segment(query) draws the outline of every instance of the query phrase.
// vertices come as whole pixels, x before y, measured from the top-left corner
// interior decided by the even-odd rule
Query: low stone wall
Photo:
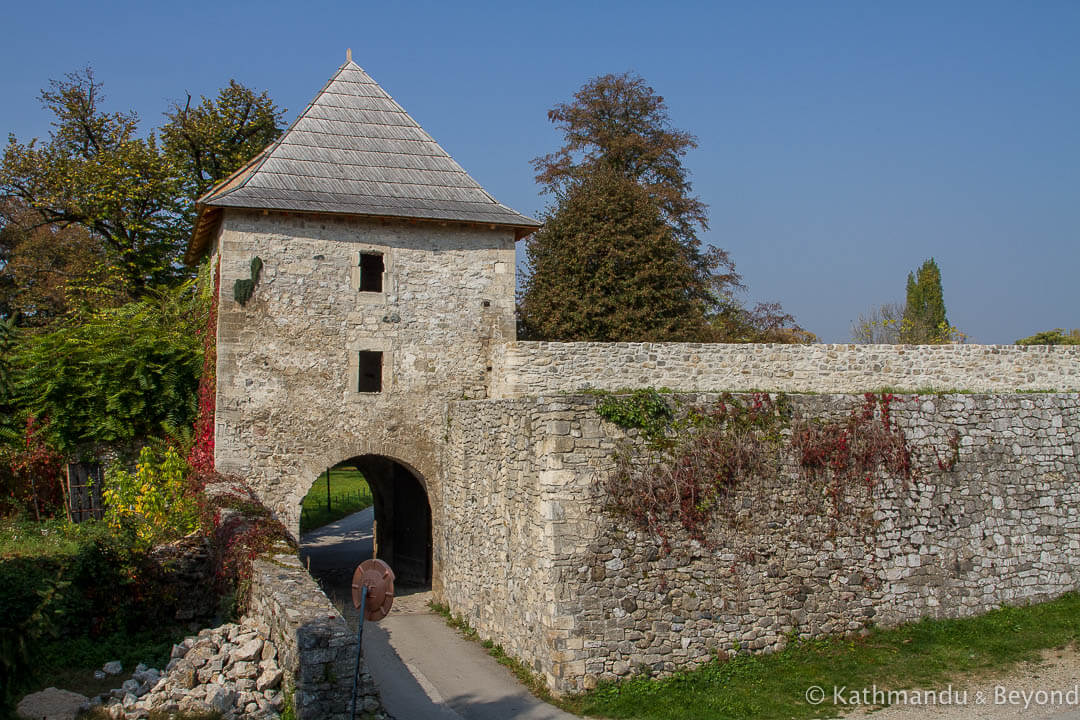
[[[151,563],[148,582],[160,588],[160,594],[169,607],[175,608],[174,617],[178,622],[213,616],[218,606],[218,599],[215,593],[206,591],[212,584],[214,576],[213,556],[208,537],[199,532],[195,532],[183,538],[153,548],[150,554]]]
[[[279,665],[291,677],[294,706],[298,720],[320,719],[343,720],[350,718],[353,675],[356,659],[356,636],[294,554],[279,554],[254,560],[249,616],[259,631],[277,647]],[[385,718],[375,683],[362,665],[357,707],[357,717]]]
[[[614,469],[614,454],[627,435],[595,414],[595,395],[456,402],[450,407],[446,480],[447,505],[456,508],[454,523],[444,522],[444,587],[449,608],[541,674],[558,691],[577,690],[648,667],[664,674],[740,648],[764,652],[781,648],[792,634],[804,637],[857,630],[870,623],[891,625],[926,617],[962,617],[999,606],[1045,600],[1080,587],[1080,396],[1073,394],[901,396],[891,413],[904,430],[920,472],[911,482],[881,476],[871,495],[852,494],[848,517],[832,517],[824,490],[805,479],[792,458],[775,476],[735,487],[703,546],[675,528],[669,531],[670,550],[658,538],[607,512],[599,481]],[[861,395],[789,395],[795,418],[843,418],[865,401]],[[954,431],[959,439],[955,464],[948,460]]]
[[[495,347],[491,397],[514,397],[579,391],[588,388],[615,390],[630,387],[666,387],[681,391],[744,391],[757,389],[770,391],[858,393],[888,387],[920,392],[930,388],[941,391],[1009,392],[1033,390],[1080,391],[1080,346],[945,345],[789,345],[767,344],[618,343],[576,343],[518,342]]]

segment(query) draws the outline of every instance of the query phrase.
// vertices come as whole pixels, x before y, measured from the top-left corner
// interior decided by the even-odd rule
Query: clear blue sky
[[[905,274],[933,255],[942,269],[949,319],[976,342],[1005,343],[1043,329],[1080,326],[1080,2],[752,2],[736,3],[542,2],[278,3],[59,2],[9,3],[4,12],[5,42],[0,48],[0,128],[22,139],[47,135],[49,119],[35,98],[48,81],[90,63],[105,86],[112,109],[136,108],[148,130],[158,125],[169,100],[214,92],[231,78],[269,93],[292,120],[344,60],[345,47],[491,194],[520,211],[539,215],[547,200],[538,195],[528,160],[556,148],[560,139],[546,120],[546,110],[598,74],[633,70],[666,98],[674,125],[698,135],[700,147],[686,158],[698,196],[710,206],[711,227],[703,241],[728,249],[749,286],[748,301],[778,301],[825,341],[847,342],[851,321],[874,304],[903,301]]]

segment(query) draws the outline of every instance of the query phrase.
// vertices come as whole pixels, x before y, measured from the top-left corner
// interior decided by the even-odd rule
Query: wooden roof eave
[[[189,267],[197,264],[210,246],[216,236],[221,224],[223,213],[222,208],[197,204],[197,216],[194,226],[191,240],[184,257],[184,261]]]

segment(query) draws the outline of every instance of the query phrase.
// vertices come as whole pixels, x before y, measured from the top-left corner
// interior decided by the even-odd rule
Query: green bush
[[[1040,345],[1080,345],[1080,329],[1073,329],[1067,333],[1062,329],[1058,328],[1053,330],[1040,332],[1028,337],[1016,340],[1015,344],[1023,346]]]
[[[190,426],[195,416],[198,379],[202,363],[202,350],[196,330],[201,326],[202,305],[191,283],[117,308],[97,311],[71,320],[68,325],[47,334],[23,338],[16,349],[13,365],[15,403],[23,412],[48,420],[55,447],[70,457],[94,454],[99,447],[127,448],[173,429]]]
[[[153,623],[152,608],[143,602],[144,593],[134,580],[140,561],[105,524],[91,521],[74,526],[61,520],[38,523],[20,519],[0,521],[0,623],[0,686],[7,695],[42,661],[41,649],[45,644],[74,637],[99,636]]]
[[[186,493],[186,477],[189,471],[186,461],[170,446],[161,454],[146,445],[141,451],[135,472],[131,473],[119,466],[112,466],[106,474],[102,497],[106,508],[105,519],[110,527],[132,537],[135,550],[147,550],[156,544],[174,539],[190,533],[198,527],[198,507],[194,499]]]

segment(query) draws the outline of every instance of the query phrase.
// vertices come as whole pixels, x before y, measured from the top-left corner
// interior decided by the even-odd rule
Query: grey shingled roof
[[[497,202],[361,68],[349,59],[279,140],[245,168],[204,195],[198,203],[206,207],[230,207],[309,212],[319,212],[485,223],[531,230],[541,223]]]

